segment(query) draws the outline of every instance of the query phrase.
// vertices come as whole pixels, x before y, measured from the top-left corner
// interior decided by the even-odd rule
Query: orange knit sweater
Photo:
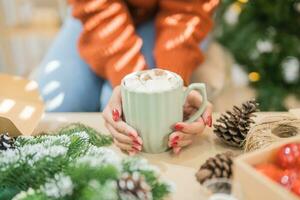
[[[144,57],[141,53],[142,41],[140,37],[135,33],[135,25],[152,16],[156,11],[156,40],[153,54],[156,65],[160,68],[169,70],[177,73],[182,76],[186,84],[188,84],[192,71],[203,61],[203,56],[199,48],[199,44],[211,29],[212,25],[211,15],[220,0],[112,0],[68,0],[73,7],[73,16],[81,20],[83,26],[83,30],[80,36],[78,45],[80,54],[85,61],[89,64],[94,72],[98,75],[109,80],[113,86],[120,84],[121,79],[127,74],[147,67]]]

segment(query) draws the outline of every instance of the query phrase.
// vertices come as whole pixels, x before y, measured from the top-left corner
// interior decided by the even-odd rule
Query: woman
[[[108,129],[111,133],[117,146],[133,155],[142,149],[142,141],[137,132],[123,121],[119,85],[122,78],[129,73],[155,66],[178,73],[183,78],[185,85],[189,83],[191,74],[203,60],[203,55],[200,50],[199,45],[213,26],[211,16],[219,0],[129,0],[125,1],[119,0],[70,0],[73,16],[78,19],[81,23],[72,17],[68,19],[58,37],[45,58],[40,69],[39,80],[42,94],[46,102],[47,111],[96,111],[105,107],[103,114]],[[205,126],[211,126],[211,105],[209,105],[203,116],[193,123],[189,124],[178,122],[174,127],[175,132],[170,135],[169,146],[173,148],[175,153],[179,153],[181,148],[190,144],[194,135],[202,132]],[[186,118],[192,114],[201,103],[201,97],[195,92],[191,92],[184,108]],[[114,89],[111,96],[111,85]],[[157,35],[154,37],[154,27]],[[76,45],[78,41],[78,52]]]

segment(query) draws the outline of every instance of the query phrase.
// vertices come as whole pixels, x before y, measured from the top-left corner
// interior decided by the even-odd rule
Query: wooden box
[[[300,198],[295,195],[291,192],[279,184],[275,182],[266,176],[257,171],[253,166],[261,163],[265,163],[274,159],[274,155],[280,147],[287,143],[294,142],[300,142],[300,137],[299,136],[287,139],[286,139],[281,142],[276,143],[264,149],[259,150],[249,153],[243,155],[238,157],[234,161],[234,180],[233,193],[237,196],[239,200],[299,200]]]

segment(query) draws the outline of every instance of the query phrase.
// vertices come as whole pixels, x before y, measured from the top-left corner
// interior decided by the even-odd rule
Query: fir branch
[[[154,200],[160,200],[172,191],[171,185],[170,185],[166,183],[159,180],[159,172],[157,168],[148,164],[146,160],[136,157],[132,157],[123,160],[123,170],[130,173],[137,171],[141,173],[145,178],[147,183],[148,183],[151,188],[152,194]]]
[[[70,176],[71,176],[73,180],[77,185],[78,189],[79,189],[84,186],[91,180],[95,180],[102,184],[106,182],[106,180],[117,180],[117,178],[119,174],[119,172],[115,166],[111,165],[106,165],[99,167],[92,167],[88,165],[82,165],[78,166],[71,167],[65,172]]]
[[[111,138],[96,133],[94,129],[88,128],[80,124],[74,124],[60,130],[58,135],[45,135],[34,137],[20,137],[16,139],[15,149],[10,149],[0,152],[0,192],[9,192],[5,197],[9,196],[10,198],[17,193],[14,200],[66,200],[77,199],[82,200],[105,199],[116,200],[120,198],[117,183],[120,177],[124,172],[128,172],[132,173],[137,171],[144,175],[147,183],[152,189],[151,192],[155,200],[161,199],[171,192],[169,185],[159,179],[159,173],[156,168],[148,164],[146,160],[135,157],[122,160],[116,153],[107,148],[98,146],[111,144]]]
[[[117,186],[115,181],[108,181],[103,184],[101,184],[98,182],[94,180],[93,180],[89,182],[89,184],[82,189],[82,192],[78,200],[88,200],[86,199],[95,200],[101,199],[106,200],[117,200],[119,199],[118,195],[118,191]]]
[[[3,187],[1,188],[0,186],[0,200],[6,200],[11,199],[17,194],[21,191],[15,187]]]
[[[55,200],[54,198],[50,198],[46,196],[46,195],[39,191],[34,190],[31,188],[30,187],[27,191],[23,191],[18,194],[11,199],[14,200]]]
[[[65,127],[61,128],[58,132],[59,135],[68,135],[72,134],[76,132],[85,132],[89,135],[90,139],[90,141],[89,142],[94,145],[99,147],[102,146],[108,146],[112,144],[112,137],[109,135],[105,135],[98,132],[95,129],[80,123],[74,123],[69,125],[68,125]]]
[[[6,171],[4,171],[0,176],[0,187],[15,187],[21,190],[26,190],[30,187],[34,188],[38,188],[42,184],[49,178],[53,177],[57,173],[63,170],[68,164],[69,160],[61,156],[59,156],[54,158],[50,157],[46,157],[35,163],[32,167],[27,160],[22,161],[8,167]]]
[[[155,200],[159,200],[163,199],[166,195],[167,193],[168,195],[171,191],[170,185],[165,184],[167,183],[162,183],[156,182],[153,186],[152,184],[152,189],[153,199]]]

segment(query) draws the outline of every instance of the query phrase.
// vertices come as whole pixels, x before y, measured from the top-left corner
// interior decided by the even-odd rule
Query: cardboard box
[[[39,94],[38,87],[36,82],[19,77],[15,76],[11,76],[6,74],[0,74],[0,134],[8,132],[11,136],[26,135],[31,135],[34,129],[39,122],[44,112],[44,104]]]
[[[261,163],[265,163],[274,159],[274,155],[280,147],[287,143],[296,142],[300,142],[300,136],[295,136],[297,137],[290,138],[274,144],[264,149],[259,150],[249,153],[243,155],[238,157],[234,161],[234,176],[233,178],[234,182],[234,186],[233,191],[239,200],[299,200],[300,198],[295,195],[291,192],[286,189],[266,176],[257,171],[253,166]]]

